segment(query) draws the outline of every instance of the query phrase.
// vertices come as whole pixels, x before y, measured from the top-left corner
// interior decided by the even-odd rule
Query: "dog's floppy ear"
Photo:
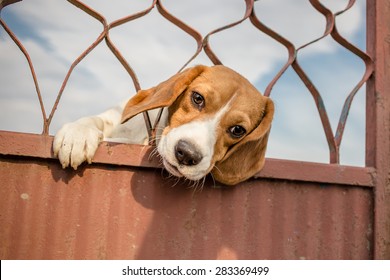
[[[226,154],[222,160],[216,163],[214,168],[211,172],[216,180],[227,185],[235,185],[251,177],[261,170],[265,161],[265,155],[268,138],[274,113],[274,105],[271,99],[266,96],[266,105],[263,117],[261,121],[257,127],[243,139],[230,149]]]
[[[145,90],[141,90],[133,97],[129,100],[124,109],[122,116],[122,124],[134,116],[142,112],[153,109],[170,106],[185,90],[195,78],[199,76],[207,67],[207,66],[198,65],[175,75],[167,80],[152,88]]]

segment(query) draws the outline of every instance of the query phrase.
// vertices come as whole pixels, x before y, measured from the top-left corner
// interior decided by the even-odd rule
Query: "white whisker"
[[[181,178],[172,175],[172,177],[176,178],[176,182],[171,186],[173,188],[174,187],[179,183],[180,179]]]
[[[214,165],[213,169],[214,168],[221,174],[223,174],[221,170],[215,165]]]
[[[212,173],[210,173],[211,177],[213,181],[213,188],[216,188],[216,182],[214,177]]]

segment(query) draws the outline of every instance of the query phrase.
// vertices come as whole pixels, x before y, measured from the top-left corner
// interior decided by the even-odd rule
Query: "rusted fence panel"
[[[321,259],[369,259],[373,257],[373,230],[374,200],[371,169],[346,170],[325,164],[313,165],[296,162],[292,170],[279,161],[268,160],[265,168],[259,175],[260,179],[253,179],[234,187],[223,187],[209,178],[202,190],[190,188],[191,183],[170,178],[159,167],[158,161],[150,156],[151,150],[138,146],[103,144],[97,153],[96,162],[91,166],[84,166],[76,172],[63,170],[51,154],[52,137],[46,137],[14,133],[3,133],[0,143],[15,143],[11,149],[4,145],[0,145],[0,179],[2,183],[0,198],[0,257],[4,259],[158,259]],[[298,164],[302,170],[311,170],[315,173],[323,172],[343,183],[318,182],[316,175],[309,181],[307,174],[287,174],[296,169]]]
[[[63,171],[57,161],[23,157],[2,157],[0,161],[0,214],[0,258],[5,259],[237,259],[369,259],[373,257],[373,194],[371,188],[265,179],[251,180],[233,188],[221,187],[209,179],[201,192],[189,188],[190,183],[169,179],[159,168],[144,168],[113,165],[100,165],[82,168],[76,172]]]

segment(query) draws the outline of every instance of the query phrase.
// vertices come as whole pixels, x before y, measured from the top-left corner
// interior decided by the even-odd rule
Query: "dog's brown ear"
[[[122,124],[134,116],[142,112],[153,109],[170,106],[185,90],[195,78],[199,76],[207,67],[207,66],[198,65],[175,75],[167,80],[152,88],[145,90],[141,90],[133,97],[129,100],[124,109],[122,116]]]
[[[271,99],[266,96],[266,105],[263,118],[258,126],[248,135],[229,150],[221,161],[217,162],[211,173],[217,181],[227,185],[235,185],[251,177],[261,170],[264,165],[265,159],[265,155],[269,134],[274,113],[274,105]]]

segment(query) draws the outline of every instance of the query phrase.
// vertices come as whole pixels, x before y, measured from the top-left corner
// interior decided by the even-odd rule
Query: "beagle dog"
[[[86,117],[64,125],[54,137],[53,150],[63,167],[72,166],[75,170],[84,161],[90,163],[99,144],[105,138],[109,138],[113,141],[130,143],[147,144],[148,137],[141,112],[152,110],[151,118],[156,118],[156,108],[168,107],[163,114],[157,139],[157,149],[166,170],[173,175],[196,181],[202,179],[210,172],[218,182],[228,185],[234,185],[249,178],[262,169],[265,159],[265,152],[274,112],[274,105],[270,98],[264,96],[246,79],[227,67],[220,65],[211,67],[199,65],[177,74],[153,88],[140,91],[128,101],[97,116]]]

